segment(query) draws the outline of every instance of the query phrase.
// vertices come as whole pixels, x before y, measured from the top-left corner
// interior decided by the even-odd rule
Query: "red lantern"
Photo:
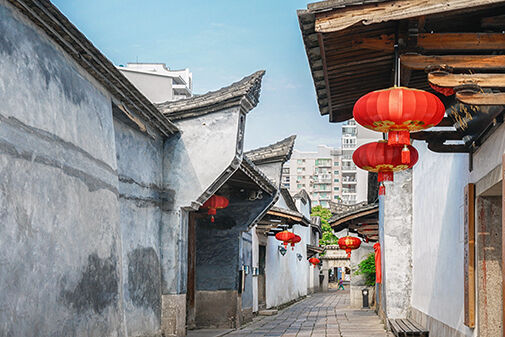
[[[314,267],[320,263],[320,260],[317,258],[313,257],[308,260]]]
[[[275,235],[275,238],[280,241],[283,241],[284,247],[286,248],[290,240],[292,240],[295,236],[295,234],[286,230],[281,232],[280,232]]]
[[[340,249],[344,249],[348,255],[346,255],[350,258],[352,250],[357,249],[359,248],[361,244],[361,240],[356,237],[346,236],[339,239],[338,242]]]
[[[215,195],[214,195],[206,201],[202,206],[202,208],[207,208],[208,210],[208,215],[211,215],[211,222],[215,221],[214,217],[217,213],[217,209],[221,209],[225,208],[229,205],[229,201],[226,197]]]
[[[295,234],[293,238],[288,241],[288,243],[292,244],[291,245],[293,251],[294,249],[295,244],[300,242],[301,241],[301,237],[300,236]]]
[[[403,149],[399,147],[390,145],[385,141],[379,141],[365,144],[356,149],[353,154],[353,162],[361,169],[371,172],[377,172],[380,185],[379,194],[383,195],[385,191],[382,182],[387,181],[393,181],[394,175],[393,173],[411,168],[417,163],[419,155],[417,151],[412,145],[407,145],[410,154],[408,163],[402,163],[402,157]]]
[[[443,119],[445,112],[445,107],[438,97],[428,92],[416,89],[401,87],[393,87],[388,89],[373,91],[361,97],[354,105],[353,114],[356,122],[365,127],[375,131],[388,133],[388,141],[389,145],[403,145],[403,150],[402,157],[405,164],[409,161],[409,150],[407,146],[410,144],[410,132],[415,132],[435,126]]]

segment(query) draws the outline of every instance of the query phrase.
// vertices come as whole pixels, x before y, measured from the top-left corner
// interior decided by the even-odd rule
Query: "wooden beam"
[[[374,3],[357,6],[349,6],[332,10],[316,13],[315,30],[322,33],[340,31],[359,23],[366,25],[374,24],[396,20],[400,20],[418,16],[449,12],[450,11],[466,9],[474,7],[494,4],[503,2],[503,0],[404,0],[400,1],[389,1],[381,3]],[[315,9],[317,7],[308,5],[308,10]]]
[[[428,149],[429,149],[434,152],[441,153],[470,153],[470,152],[469,148],[465,145],[461,144],[462,145],[446,145],[441,142],[428,142]]]
[[[484,69],[493,70],[498,69],[505,70],[505,55],[454,55],[432,56],[428,56],[417,54],[402,54],[400,58],[401,65],[416,70],[424,70],[430,66],[446,66],[458,69],[473,69],[480,70]]]
[[[505,105],[505,93],[485,93],[479,92],[475,93],[463,92],[456,92],[456,98],[461,102],[465,104],[476,105]]]
[[[468,184],[464,190],[464,273],[464,324],[472,329],[475,325],[475,184]]]
[[[394,34],[383,34],[378,37],[370,37],[358,39],[352,41],[352,47],[357,48],[373,50],[388,51],[394,51],[395,38]]]
[[[428,73],[428,81],[433,84],[440,87],[455,87],[466,84],[475,84],[481,87],[490,88],[505,88],[505,74],[460,74],[443,74],[436,72],[438,73]]]
[[[427,140],[436,139],[441,141],[450,140],[462,140],[463,136],[460,132],[456,131],[418,131],[420,132],[415,132],[411,133],[411,138],[417,140]]]
[[[422,33],[417,35],[417,46],[423,50],[438,51],[452,51],[461,50],[465,51],[472,50],[505,50],[505,34],[501,33]]]

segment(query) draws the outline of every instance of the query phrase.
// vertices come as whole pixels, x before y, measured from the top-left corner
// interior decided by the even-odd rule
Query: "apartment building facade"
[[[116,68],[129,80],[153,103],[161,103],[169,101],[175,101],[192,97],[192,74],[188,68],[179,70],[173,70],[169,68],[163,63],[127,63],[127,66],[121,65]]]
[[[320,205],[324,207],[329,207],[329,201],[340,203],[351,204],[367,201],[368,177],[368,172],[357,168],[352,159],[353,152],[360,146],[366,143],[371,142],[380,138],[380,134],[361,127],[352,119],[342,125],[341,149],[332,148],[321,144],[315,152],[305,152],[294,150],[290,161],[284,165],[282,180],[282,187],[289,189],[290,193],[293,195],[304,189],[309,193],[314,205]]]
[[[320,205],[324,207],[329,207],[329,201],[339,202],[342,198],[341,171],[342,160],[341,162],[342,150],[329,147],[324,145],[319,145],[316,152],[306,152],[294,150],[290,161],[284,165],[282,176],[282,187],[287,188],[290,192],[293,195],[304,189],[308,192],[311,198],[313,206]]]

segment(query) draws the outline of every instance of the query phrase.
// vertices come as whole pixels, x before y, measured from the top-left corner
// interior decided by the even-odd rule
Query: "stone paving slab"
[[[275,316],[269,316],[255,321],[242,329],[233,331],[225,336],[250,336],[309,337],[392,337],[393,335],[385,330],[384,326],[374,311],[363,309],[350,309],[349,291],[331,291],[323,293],[317,293],[281,311]]]

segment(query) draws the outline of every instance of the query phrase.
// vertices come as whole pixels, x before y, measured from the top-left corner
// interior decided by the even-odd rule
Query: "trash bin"
[[[362,289],[363,307],[364,308],[369,308],[369,290],[367,288],[363,288],[365,289]]]

